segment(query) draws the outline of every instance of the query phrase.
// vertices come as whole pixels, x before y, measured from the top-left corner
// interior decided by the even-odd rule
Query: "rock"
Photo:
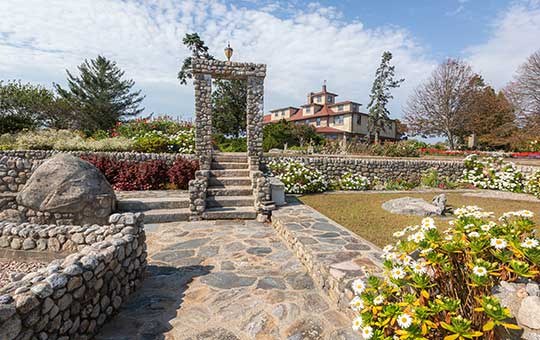
[[[197,334],[195,337],[196,340],[239,340],[239,338],[234,335],[234,334],[227,330],[222,328],[213,328],[215,329],[210,329],[201,333]]]
[[[239,287],[250,286],[255,282],[256,278],[252,277],[247,277],[239,276],[234,273],[230,272],[216,272],[205,276],[201,278],[201,282],[210,286],[223,289],[229,289]]]
[[[396,199],[390,200],[382,204],[382,208],[394,214],[423,216],[440,215],[440,208],[434,205],[429,203],[422,199],[409,197],[404,197]]]
[[[263,256],[271,253],[272,252],[272,248],[266,247],[252,247],[247,249],[247,253],[254,255],[261,256]]]
[[[17,335],[21,332],[22,326],[21,321],[18,315],[14,315],[9,319],[2,324],[2,327],[0,327],[0,339],[4,339],[9,340],[15,339]]]
[[[53,289],[49,283],[45,282],[41,282],[31,287],[31,291],[41,298],[44,299],[48,297],[54,293]]]
[[[0,211],[0,221],[10,222],[15,223],[21,223],[25,221],[25,218],[23,214],[19,211],[15,209],[5,209],[7,210]]]
[[[432,205],[433,205],[439,209],[439,215],[442,215],[446,209],[447,202],[447,198],[445,194],[444,193],[434,197],[432,200]]]
[[[540,296],[528,296],[522,300],[520,308],[517,317],[518,322],[525,326],[536,330],[540,329]]]
[[[532,282],[530,282],[526,284],[526,290],[529,296],[540,296],[540,286],[538,283]]]
[[[101,172],[91,164],[69,154],[59,154],[47,160],[36,169],[21,191],[17,194],[17,202],[23,206],[41,212],[68,214],[74,214],[80,217],[79,223],[107,223],[116,201],[114,191]]]
[[[272,289],[279,289],[283,290],[286,289],[285,281],[283,279],[276,277],[265,277],[260,279],[258,283],[256,288],[265,290]]]

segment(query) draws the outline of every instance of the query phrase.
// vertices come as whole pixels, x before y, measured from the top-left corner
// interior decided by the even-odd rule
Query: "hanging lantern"
[[[228,41],[228,44],[226,48],[225,47],[224,51],[226,57],[229,62],[233,54],[234,49],[230,47],[230,43]]]

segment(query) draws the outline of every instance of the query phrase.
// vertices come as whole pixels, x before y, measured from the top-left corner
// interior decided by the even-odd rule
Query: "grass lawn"
[[[422,198],[429,202],[437,193],[360,193],[330,194],[319,194],[302,196],[300,200],[310,206],[364,238],[381,247],[396,242],[392,235],[395,231],[400,230],[407,226],[420,224],[422,217],[418,216],[408,216],[393,214],[382,209],[381,205],[388,200],[403,197],[413,197]],[[453,207],[459,207],[469,205],[476,205],[487,211],[495,212],[496,218],[505,212],[526,209],[534,212],[536,221],[540,224],[540,202],[531,202],[488,198],[468,197],[456,192],[447,192],[448,204]],[[438,227],[444,229],[448,228],[448,219],[435,218]]]

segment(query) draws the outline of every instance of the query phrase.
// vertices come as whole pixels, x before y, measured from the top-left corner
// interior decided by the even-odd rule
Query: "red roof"
[[[289,120],[293,121],[316,118],[321,117],[326,117],[346,114],[352,112],[347,111],[343,111],[339,112],[333,111],[328,105],[324,105],[320,110],[313,114],[309,115],[304,115],[302,110],[297,111],[297,113],[291,116]]]
[[[348,131],[345,131],[330,127],[316,127],[315,129],[317,133],[334,133],[338,132],[339,133],[344,133]]]

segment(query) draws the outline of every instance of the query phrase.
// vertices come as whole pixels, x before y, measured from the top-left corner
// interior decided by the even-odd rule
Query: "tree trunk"
[[[375,131],[375,138],[374,142],[375,144],[379,144],[380,140],[379,142],[379,131]]]

